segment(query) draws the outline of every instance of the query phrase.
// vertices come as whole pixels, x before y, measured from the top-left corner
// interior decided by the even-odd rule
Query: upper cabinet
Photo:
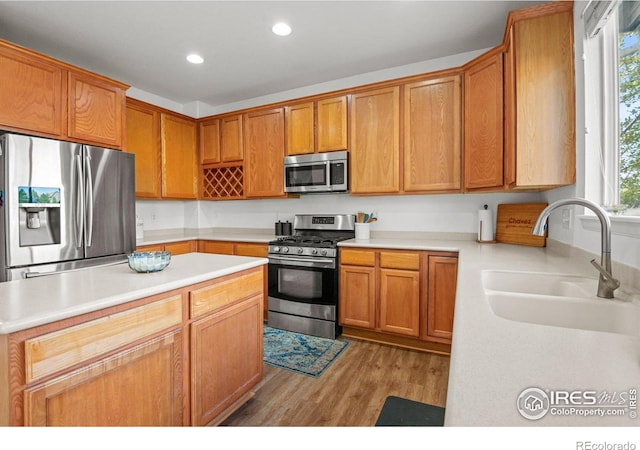
[[[126,102],[126,151],[135,154],[136,176],[136,198],[196,199],[198,196],[198,127],[194,119],[134,99],[128,98]]]
[[[159,198],[161,194],[161,175],[160,166],[161,162],[160,149],[160,122],[158,110],[150,105],[128,98],[126,109],[126,151],[130,152],[135,154],[135,178],[136,198]]]
[[[403,180],[405,192],[460,191],[461,187],[461,97],[460,76],[456,74],[404,85],[404,173]]]
[[[283,167],[285,143],[284,108],[274,108],[276,109],[261,110],[245,114],[243,119],[244,125],[245,165],[244,163],[245,191],[246,197],[284,197],[284,171]]]
[[[573,2],[554,2],[513,12],[508,23],[505,59],[505,160],[507,164],[505,182],[510,188],[533,189],[544,189],[575,183],[575,101],[573,35]]]
[[[324,152],[346,150],[348,149],[348,128],[347,119],[348,97],[345,95],[321,100],[317,101],[317,152]]]
[[[47,60],[0,42],[0,106],[0,126],[6,127],[25,132],[31,131],[58,137],[62,136],[66,130],[66,109],[63,105],[63,80],[67,82],[62,68]]]
[[[199,132],[200,164],[208,164],[219,163],[221,160],[220,147],[220,119],[211,119],[199,123]]]
[[[161,117],[161,145],[162,167],[162,197],[169,198],[196,199],[198,194],[197,146],[197,129],[195,121],[162,112]]]
[[[97,143],[113,148],[118,148],[122,146],[125,113],[125,93],[123,89],[110,83],[85,74],[69,72],[68,81],[68,133],[71,138]]]
[[[74,141],[120,149],[123,145],[124,125],[125,91],[129,86],[20,47],[0,39],[0,106],[0,126],[4,129],[59,139]]]
[[[347,150],[347,106],[348,102],[347,95],[293,105],[285,106],[285,115],[287,142],[286,151],[287,155],[308,154],[318,152],[325,152]]]
[[[239,114],[236,115],[225,117],[220,120],[220,162],[242,161],[244,156],[243,131],[243,116]]]
[[[285,111],[286,133],[287,137],[286,142],[286,151],[287,155],[294,155],[315,153],[315,113],[314,115],[315,107],[314,102],[306,103],[285,107]]]
[[[351,123],[351,143],[350,154],[351,192],[355,194],[398,193],[400,189],[400,178],[399,174],[400,160],[400,90],[398,86],[357,93],[352,96]]]
[[[502,189],[504,184],[503,175],[503,56],[501,51],[494,51],[478,58],[468,64],[464,70],[464,153],[465,157],[464,180],[464,187],[466,191],[479,190]]]

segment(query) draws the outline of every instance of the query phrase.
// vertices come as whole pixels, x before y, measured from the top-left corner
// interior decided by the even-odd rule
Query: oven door
[[[338,273],[335,260],[330,258],[311,258],[290,256],[270,255],[268,267],[268,293],[269,297],[293,302],[317,305],[337,305],[338,297]]]
[[[330,176],[329,165],[327,161],[313,163],[309,162],[293,164],[285,164],[284,168],[285,192],[324,192],[330,190]]]

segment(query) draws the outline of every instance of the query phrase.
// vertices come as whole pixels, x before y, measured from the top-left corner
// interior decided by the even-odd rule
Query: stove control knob
[[[303,252],[303,248],[298,248],[297,252],[298,254],[302,254]]]
[[[285,253],[289,252],[289,248],[287,247],[282,247],[281,251],[284,253]]]
[[[318,253],[318,250],[314,248],[314,250],[313,248],[311,252],[314,256],[315,255]]]
[[[273,248],[273,251],[277,253],[278,252],[280,251],[280,247],[276,246]]]
[[[327,255],[327,251],[328,250],[325,249],[321,250],[321,254],[322,256],[326,256]]]

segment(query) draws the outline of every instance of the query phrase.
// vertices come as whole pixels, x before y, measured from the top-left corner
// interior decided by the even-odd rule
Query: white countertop
[[[170,265],[160,272],[144,274],[133,272],[126,263],[87,269],[30,279],[0,283],[0,334],[6,334],[109,307],[226,275],[266,264],[268,259],[259,258],[198,253],[173,256]]]
[[[640,338],[603,332],[588,331],[517,322],[495,315],[484,293],[481,277],[482,270],[491,269],[532,271],[573,274],[598,278],[588,259],[568,258],[551,249],[501,244],[479,244],[473,241],[372,239],[365,241],[348,240],[340,243],[340,247],[363,247],[409,249],[459,252],[458,281],[445,420],[445,426],[640,426],[640,419],[631,419],[628,413],[619,417],[582,417],[575,414],[563,416],[549,414],[536,421],[526,419],[520,415],[516,407],[518,397],[523,390],[532,386],[551,391],[580,391],[591,390],[611,394],[640,388]]]
[[[239,229],[237,230],[225,228],[218,229],[217,228],[205,230],[179,230],[153,231],[145,232],[143,239],[135,241],[137,246],[150,245],[191,240],[208,240],[231,241],[257,243],[267,243],[272,240],[277,239],[273,231],[266,229]]]

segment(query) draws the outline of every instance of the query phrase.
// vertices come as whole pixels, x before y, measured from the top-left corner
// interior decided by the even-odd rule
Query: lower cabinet
[[[49,381],[25,390],[25,425],[30,426],[179,426],[183,424],[183,413],[182,332],[174,331]]]
[[[268,253],[268,244],[246,242],[224,241],[216,241],[200,240],[197,247],[199,252],[206,253],[226,254],[231,255],[257,257],[261,257],[266,258]]]
[[[198,320],[191,324],[191,358],[193,362],[191,369],[192,385],[192,396],[191,420],[193,425],[206,425],[244,396],[250,388],[262,378],[262,367],[263,340],[261,323],[263,318],[262,309],[262,297],[258,295],[227,309],[219,314],[214,314]]]
[[[457,277],[457,253],[401,250],[340,248],[340,281],[339,320],[344,329],[344,334],[418,349],[447,352],[451,341]]]

